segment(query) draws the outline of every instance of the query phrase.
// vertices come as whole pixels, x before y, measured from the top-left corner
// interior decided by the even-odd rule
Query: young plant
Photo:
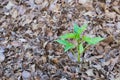
[[[83,35],[82,37],[82,33],[86,30],[87,26],[87,24],[85,24],[80,27],[76,24],[74,24],[74,31],[71,33],[63,34],[65,35],[60,36],[58,40],[56,40],[57,42],[63,45],[64,45],[64,50],[65,52],[69,50],[72,50],[70,51],[74,54],[76,50],[78,54],[78,60],[80,63],[80,56],[83,52],[84,54],[84,52],[89,45],[94,45],[98,43],[104,39],[105,38],[98,37],[94,37],[94,38],[87,36]],[[76,41],[77,43],[77,45],[75,45],[67,40],[72,39]],[[86,43],[88,44],[84,45],[86,41]]]

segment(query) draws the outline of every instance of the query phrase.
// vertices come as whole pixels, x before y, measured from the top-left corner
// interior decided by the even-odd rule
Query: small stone
[[[94,76],[93,71],[93,69],[88,69],[86,72],[88,76]]]
[[[31,76],[30,72],[27,71],[23,71],[22,74],[22,78],[25,79],[31,78],[29,77]]]
[[[118,22],[117,25],[117,29],[120,29],[120,22]]]
[[[5,55],[2,53],[0,53],[0,62],[3,62],[5,59]]]
[[[42,3],[44,1],[42,0],[35,0],[35,2],[37,5]]]
[[[90,0],[79,0],[79,3],[84,4],[88,2]]]
[[[68,80],[66,78],[62,78],[59,80]]]
[[[13,6],[15,6],[10,0],[6,6],[5,5],[6,9],[10,10]]]
[[[12,17],[13,18],[15,19],[16,17],[17,19],[18,13],[19,12],[15,9],[11,10],[11,13],[10,13]]]
[[[68,55],[70,59],[74,62],[78,61],[77,60],[76,56],[75,56],[71,53],[68,54]]]

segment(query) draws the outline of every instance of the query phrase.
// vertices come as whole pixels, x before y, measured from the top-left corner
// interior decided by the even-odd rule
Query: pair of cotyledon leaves
[[[64,48],[65,52],[69,50],[70,49],[74,48],[75,47],[74,44],[71,43],[66,40],[67,39],[72,39],[70,38],[78,40],[81,39],[86,42],[90,45],[92,45],[96,44],[105,38],[98,37],[90,38],[92,37],[85,36],[81,36],[82,33],[86,30],[87,26],[87,24],[85,24],[80,27],[76,24],[74,24],[74,32],[72,33],[68,33],[61,36],[60,35],[60,39],[56,40],[57,42],[64,45]],[[79,44],[79,49],[80,53],[83,53],[84,52],[84,48],[82,43]]]

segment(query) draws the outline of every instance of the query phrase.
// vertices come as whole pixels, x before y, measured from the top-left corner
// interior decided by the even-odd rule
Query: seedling
[[[104,39],[105,38],[97,37],[93,37],[95,38],[87,36],[81,34],[86,30],[87,26],[87,24],[85,24],[80,27],[76,24],[74,24],[74,31],[72,33],[68,33],[61,36],[60,36],[58,40],[56,40],[57,42],[63,45],[64,45],[64,51],[67,52],[68,50],[72,50],[71,51],[74,55],[76,50],[78,54],[78,60],[80,63],[80,56],[83,52],[84,54],[84,52],[88,47],[90,45],[94,45],[98,43]],[[74,43],[69,42],[69,39],[72,39],[76,41],[77,43],[77,45],[73,44]]]

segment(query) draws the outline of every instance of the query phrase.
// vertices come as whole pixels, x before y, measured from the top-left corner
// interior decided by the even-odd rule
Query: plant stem
[[[79,45],[80,41],[78,39],[77,42],[77,46],[78,58],[78,62],[80,62],[80,56]]]
[[[78,62],[80,62],[80,52],[78,50]]]
[[[74,55],[75,55],[74,51],[72,50],[74,49],[70,49],[73,54]]]

